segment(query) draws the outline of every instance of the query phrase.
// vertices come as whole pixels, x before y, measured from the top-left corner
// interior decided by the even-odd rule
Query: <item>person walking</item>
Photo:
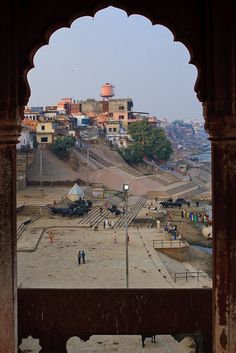
[[[81,254],[83,264],[85,264],[85,251],[83,250],[82,249]]]
[[[78,254],[78,265],[82,264],[81,263],[81,251],[79,251]]]
[[[106,218],[104,222],[105,222],[105,227],[103,228],[108,229],[109,225],[109,220]]]
[[[100,206],[100,216],[102,214],[103,210],[102,206],[101,208]]]
[[[51,231],[49,231],[48,235],[50,240],[50,244],[53,244],[54,237],[54,233]]]
[[[116,231],[114,231],[114,235],[113,240],[114,238],[114,244],[117,244],[117,235]]]

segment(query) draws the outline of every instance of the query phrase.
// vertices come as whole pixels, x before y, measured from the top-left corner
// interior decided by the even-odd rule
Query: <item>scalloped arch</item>
[[[172,33],[175,41],[181,42],[187,49],[190,55],[190,59],[189,63],[194,65],[197,69],[197,77],[194,89],[200,102],[205,100],[204,84],[202,79],[203,75],[203,55],[201,47],[200,28],[194,7],[188,6],[189,19],[184,22],[182,21],[184,4],[181,9],[175,1],[174,6],[171,0],[165,2],[164,6],[162,0],[157,0],[155,5],[149,6],[144,2],[135,6],[132,1],[92,1],[93,5],[88,8],[86,4],[76,3],[72,0],[67,2],[74,4],[66,10],[54,12],[52,18],[42,21],[40,31],[29,34],[30,38],[30,44],[26,46],[23,60],[21,77],[19,91],[21,93],[19,99],[19,105],[22,107],[27,104],[30,94],[30,87],[27,78],[28,71],[34,68],[33,59],[35,54],[40,47],[48,44],[52,34],[59,29],[64,27],[69,28],[74,21],[84,16],[89,16],[94,17],[97,12],[104,9],[109,6],[113,6],[126,12],[128,16],[133,15],[140,15],[146,17],[154,25],[158,24],[164,26],[169,29]],[[188,4],[192,2],[192,0],[188,0]],[[195,17],[195,23],[192,21]],[[184,13],[186,16],[186,8]]]

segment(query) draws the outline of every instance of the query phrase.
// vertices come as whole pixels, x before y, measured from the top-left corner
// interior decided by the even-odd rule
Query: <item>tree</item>
[[[166,136],[164,129],[150,126],[146,120],[129,124],[128,131],[133,141],[132,145],[122,151],[123,156],[126,160],[130,162],[137,163],[141,162],[145,156],[149,159],[156,159],[160,161],[165,161],[169,159],[171,154],[173,151],[170,142]]]
[[[69,157],[69,153],[68,149],[74,147],[76,140],[77,139],[73,136],[60,136],[62,137],[58,137],[52,145],[52,151],[59,157],[63,159],[67,159]]]

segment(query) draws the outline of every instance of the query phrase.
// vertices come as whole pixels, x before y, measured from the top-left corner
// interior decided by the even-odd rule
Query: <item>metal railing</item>
[[[208,274],[204,272],[198,271],[194,272],[190,271],[185,271],[187,272],[175,272],[171,275],[175,283],[178,279],[181,280],[185,280],[186,282],[190,279],[196,279],[198,282],[200,278],[204,278],[209,280],[210,282],[210,278]]]
[[[174,248],[179,247],[183,247],[188,245],[188,243],[181,239],[177,240],[168,239],[164,239],[162,240],[153,240],[153,247],[154,249],[159,248],[168,248],[172,247]]]

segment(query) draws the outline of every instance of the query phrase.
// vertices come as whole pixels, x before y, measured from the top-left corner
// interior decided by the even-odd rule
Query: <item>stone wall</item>
[[[17,159],[16,157],[17,163],[17,190],[20,190],[25,188],[26,186],[26,171],[28,167],[33,161],[33,155],[32,151],[22,152],[24,151],[17,151]]]

